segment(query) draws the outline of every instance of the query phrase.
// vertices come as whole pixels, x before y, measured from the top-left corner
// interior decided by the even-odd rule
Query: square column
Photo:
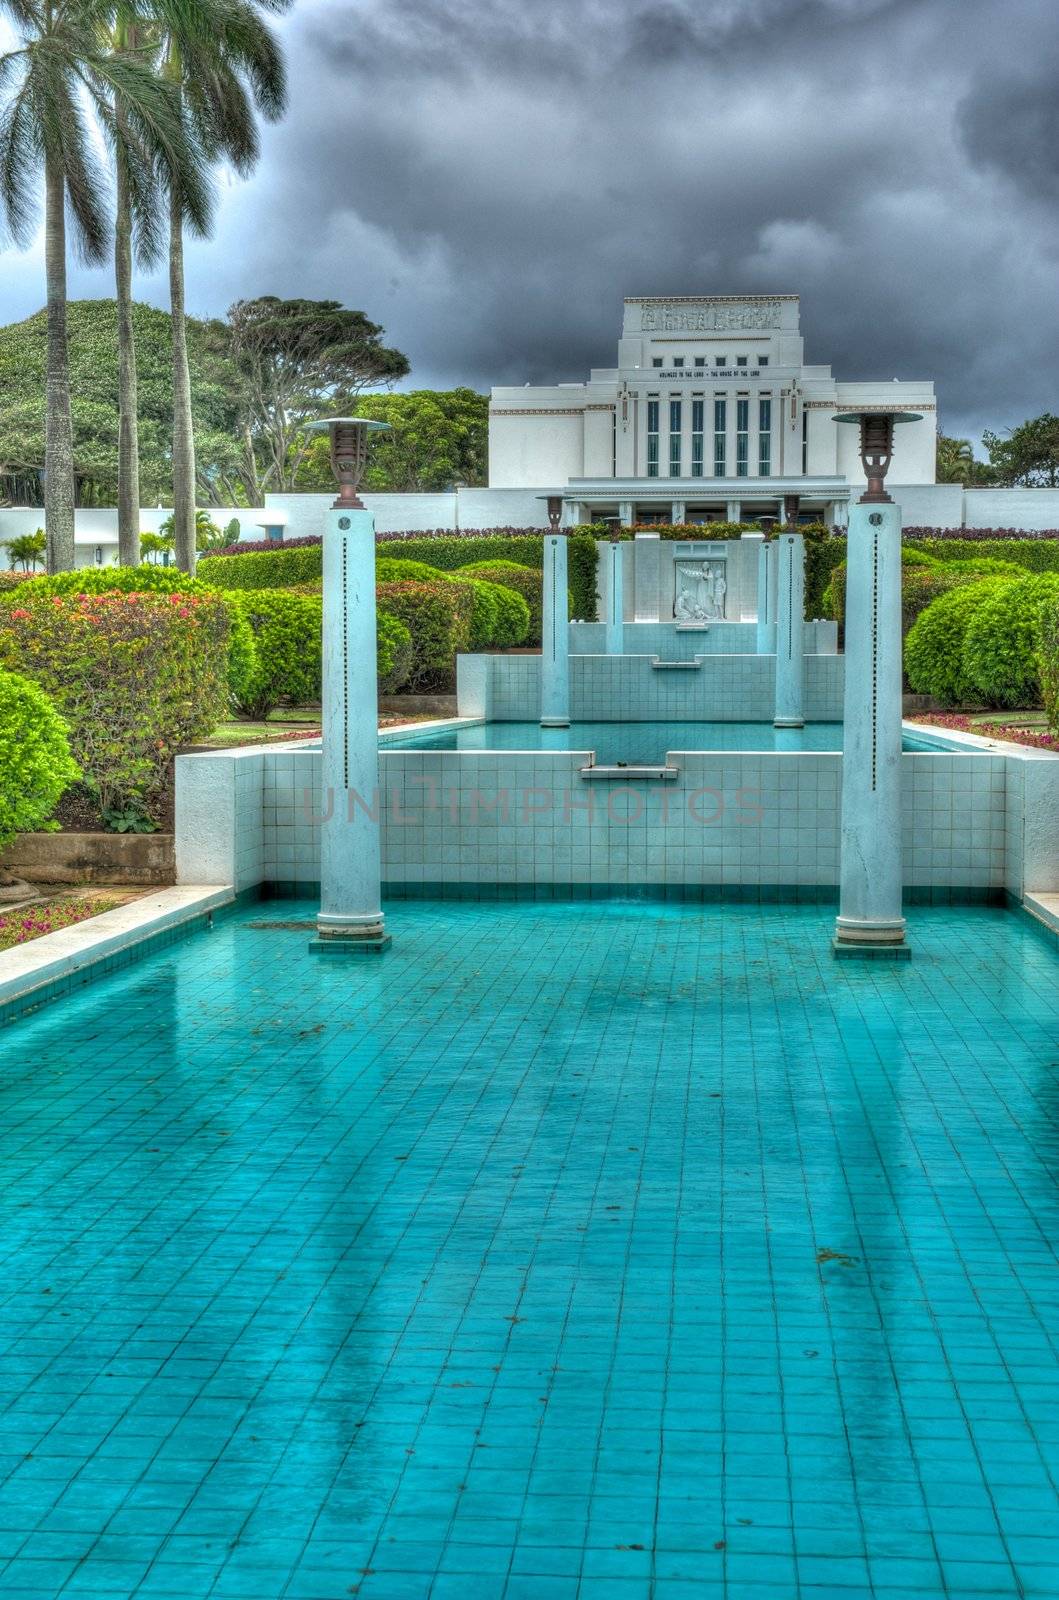
[[[884,948],[895,956],[907,957],[902,900],[902,854],[901,845],[902,673],[900,508],[892,503],[856,504],[850,508],[846,582],[844,732],[842,771],[840,909],[836,925],[835,953],[850,954],[867,947]]]
[[[804,721],[804,536],[783,532],[775,542],[777,569],[775,714],[774,727],[802,727]]]
[[[622,655],[624,648],[624,619],[623,546],[620,540],[612,540],[602,545],[601,552],[605,583],[605,651],[607,655]]]
[[[676,500],[671,503],[671,521],[673,525],[682,525],[686,519],[686,504],[684,501]]]
[[[552,531],[544,535],[543,548],[542,662],[541,669],[541,706],[540,723],[542,727],[569,727],[569,631],[568,540],[565,534]]]
[[[730,499],[727,503],[727,520],[732,523],[737,523],[742,521],[742,508],[741,501],[737,499]]]
[[[323,726],[322,749],[323,821],[321,829],[321,905],[317,921],[319,936],[311,948],[322,953],[381,950],[389,946],[381,905],[381,802],[379,788],[374,518],[366,509],[338,508],[327,512],[322,551],[323,626]]]
[[[777,544],[766,539],[761,545],[758,553],[756,651],[760,655],[776,653],[776,627],[775,623],[777,592]]]

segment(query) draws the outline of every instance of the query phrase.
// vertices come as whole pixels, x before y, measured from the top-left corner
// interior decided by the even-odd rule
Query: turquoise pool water
[[[409,735],[383,742],[381,749],[463,750],[595,750],[597,763],[658,764],[669,751],[689,750],[790,751],[841,751],[843,727],[841,723],[811,723],[800,729],[775,729],[768,723],[684,722],[582,722],[565,729],[542,729],[536,722],[501,722]],[[904,749],[935,749],[928,739],[905,738]]]
[[[833,912],[815,906],[690,906],[615,901],[585,904],[397,903],[388,914],[395,944],[388,957],[336,964],[311,959],[304,929],[254,926],[311,917],[311,903],[255,906],[0,1033],[0,1298],[0,1591],[7,1600],[61,1596],[345,1600],[908,1600],[1059,1593],[1059,1324],[1059,958],[1025,920],[1000,910],[911,908],[911,964],[835,964],[828,949]]]

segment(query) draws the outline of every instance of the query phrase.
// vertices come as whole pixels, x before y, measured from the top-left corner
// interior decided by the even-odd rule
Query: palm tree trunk
[[[182,227],[183,223],[179,194],[172,194],[170,201],[170,282],[173,364],[173,458],[174,558],[176,566],[192,574],[196,564],[195,509],[196,469],[193,430],[190,374],[187,349]]]
[[[138,383],[134,329],[132,315],[132,265],[131,212],[127,173],[118,147],[115,230],[115,266],[117,321],[119,432],[118,443],[118,559],[121,566],[136,566],[140,560],[140,482],[138,424]],[[123,115],[118,108],[119,125]]]
[[[53,161],[46,161],[46,225],[45,246],[47,293],[47,349],[45,476],[45,524],[47,540],[47,571],[52,572],[72,570],[75,565],[75,495],[66,311],[65,179]]]

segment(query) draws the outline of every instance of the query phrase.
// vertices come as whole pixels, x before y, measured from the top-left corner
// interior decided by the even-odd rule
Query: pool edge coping
[[[233,885],[198,885],[161,888],[72,926],[38,938],[16,948],[0,952],[0,1024],[54,997],[55,987],[77,980],[92,981],[96,968],[114,958],[130,953],[160,935],[183,928],[234,902],[237,896]]]

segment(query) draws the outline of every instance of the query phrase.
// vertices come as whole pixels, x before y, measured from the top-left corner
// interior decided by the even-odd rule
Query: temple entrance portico
[[[850,495],[849,483],[842,477],[797,478],[789,479],[710,481],[708,486],[694,479],[685,481],[663,480],[570,479],[563,493],[565,525],[608,522],[625,526],[659,524],[705,524],[713,522],[756,522],[768,517],[783,526],[816,521],[844,527]]]

